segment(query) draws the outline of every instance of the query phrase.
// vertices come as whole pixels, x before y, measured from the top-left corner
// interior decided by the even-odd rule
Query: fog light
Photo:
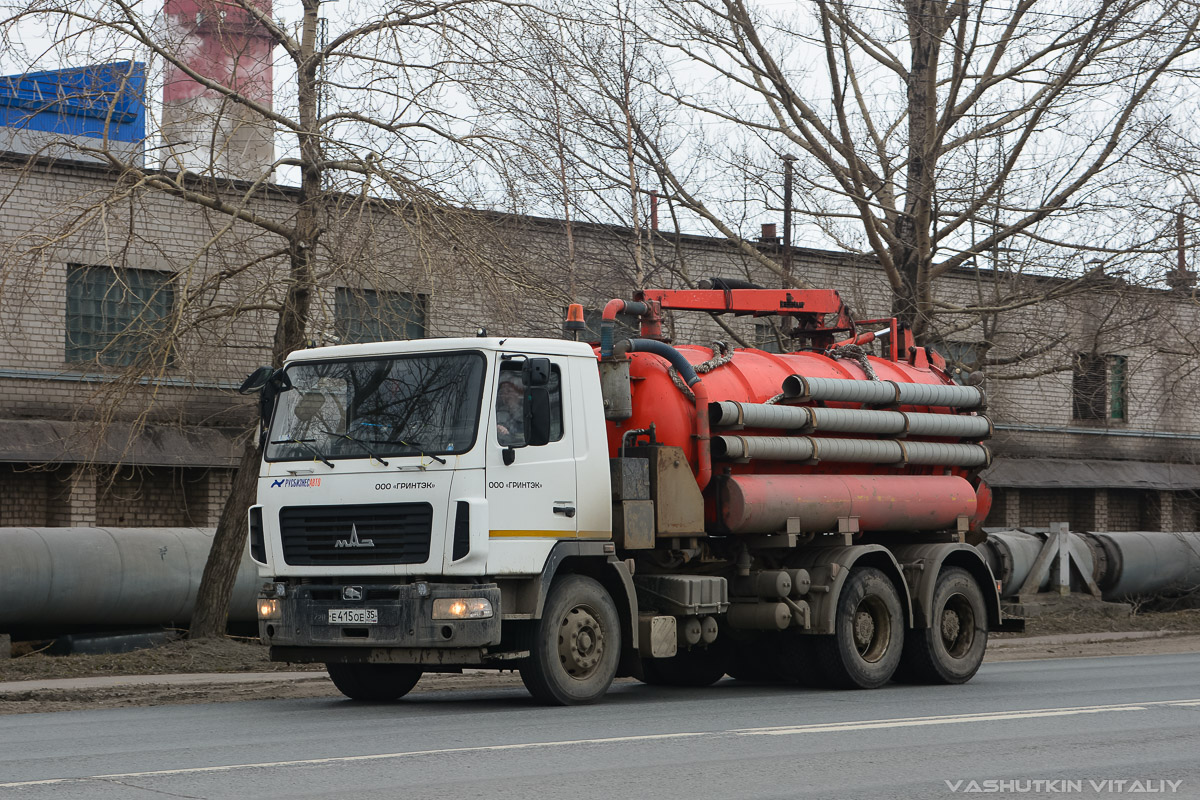
[[[273,619],[277,619],[281,617],[281,609],[279,601],[275,599],[259,599],[257,602],[258,614],[259,618],[264,620]]]
[[[471,619],[485,619],[493,616],[493,610],[490,601],[485,598],[440,598],[433,601],[432,618],[436,620]]]

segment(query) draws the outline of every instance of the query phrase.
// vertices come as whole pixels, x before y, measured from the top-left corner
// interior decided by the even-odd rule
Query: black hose
[[[623,341],[617,346],[618,352],[645,352],[657,355],[667,360],[677,371],[687,385],[691,386],[699,382],[700,378],[696,373],[694,368],[677,349],[663,342],[654,340],[637,338]]]

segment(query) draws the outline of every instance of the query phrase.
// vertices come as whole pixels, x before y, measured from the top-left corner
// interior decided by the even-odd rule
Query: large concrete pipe
[[[977,408],[985,405],[984,391],[980,387],[937,384],[910,383],[815,377],[794,374],[784,379],[782,388],[785,396],[790,400],[811,401],[856,402],[871,405],[900,405],[969,408]]]
[[[1104,572],[1097,577],[1097,583],[1106,598],[1117,599],[1128,596],[1183,593],[1200,589],[1200,532],[1154,532],[1121,531],[1081,534],[1099,542],[1104,551]]]
[[[975,439],[988,438],[992,433],[992,423],[984,416],[835,408],[743,403],[732,401],[723,401],[710,404],[710,418],[714,427],[734,426],[791,430],[860,433],[894,436],[922,436]]]
[[[190,620],[200,580],[214,535],[213,529],[187,528],[0,528],[0,630],[96,625],[132,626],[141,625],[185,624]],[[256,619],[255,598],[259,584],[257,569],[244,553],[231,602],[230,620],[248,621]]]
[[[987,540],[978,545],[996,578],[1001,582],[1001,596],[1006,597],[1015,595],[1027,579],[1035,561],[1045,545],[1046,540],[1040,536],[1017,530],[989,531]],[[1073,557],[1080,563],[1085,574],[1094,578],[1095,564],[1092,550],[1073,533],[1070,546]],[[1036,591],[1048,591],[1051,587],[1055,571],[1047,570]],[[1085,587],[1076,586],[1079,590]]]
[[[990,452],[986,446],[975,444],[898,441],[797,436],[787,437],[763,436],[737,436],[725,435],[712,438],[712,454],[717,458],[798,461],[824,461],[842,463],[903,464],[970,467],[982,467],[990,463]]]
[[[837,529],[839,518],[858,517],[861,530],[938,530],[955,527],[958,517],[972,518],[976,510],[976,493],[966,479],[951,476],[762,475],[734,475],[722,481],[720,503],[722,521],[729,530],[738,533],[768,533],[786,530],[789,519],[797,519],[801,531],[823,532]]]

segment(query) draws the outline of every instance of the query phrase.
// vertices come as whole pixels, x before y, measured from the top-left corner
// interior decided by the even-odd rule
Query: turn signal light
[[[440,598],[433,601],[432,616],[434,620],[484,619],[493,617],[493,609],[489,600],[485,598]]]

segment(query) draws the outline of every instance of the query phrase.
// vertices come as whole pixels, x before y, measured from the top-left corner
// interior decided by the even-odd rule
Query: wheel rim
[[[941,641],[948,655],[955,658],[962,658],[971,650],[975,639],[975,615],[969,600],[965,595],[956,593],[950,597],[942,611],[940,629]]]
[[[853,617],[853,640],[855,648],[861,658],[868,663],[874,663],[883,658],[888,649],[891,638],[891,615],[882,598],[872,595],[863,598],[856,608]]]
[[[569,610],[562,620],[558,634],[558,652],[560,663],[568,676],[579,680],[585,680],[595,673],[603,657],[605,643],[603,629],[591,608],[585,605],[579,605]]]

